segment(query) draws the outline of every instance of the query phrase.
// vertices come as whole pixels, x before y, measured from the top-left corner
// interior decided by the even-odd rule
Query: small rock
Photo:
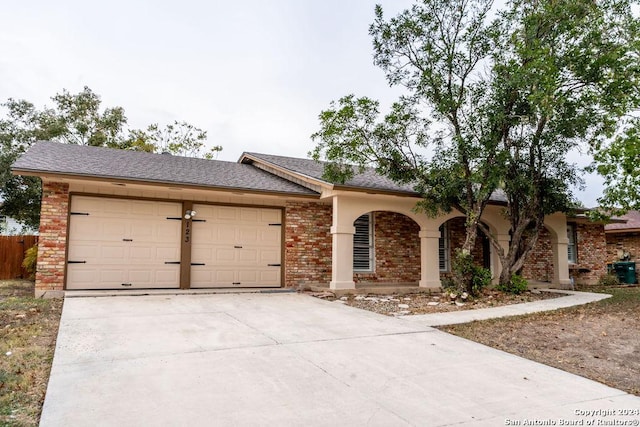
[[[403,311],[399,311],[391,314],[394,316],[402,316],[410,314],[412,312],[405,310],[401,310]]]
[[[449,295],[450,299],[454,300],[457,299],[457,295],[454,293],[450,293]]]
[[[347,301],[345,300],[339,299],[341,300],[335,300],[336,303],[345,304],[347,304]]]
[[[455,304],[456,306],[460,307],[465,305],[465,303],[456,301]]]
[[[366,301],[377,302],[380,300],[378,298],[372,297],[367,297],[363,299]]]
[[[26,316],[26,314],[18,314],[14,317],[19,318],[25,318]]]
[[[464,300],[466,300],[468,297],[469,296],[467,292],[463,292],[465,293],[462,293],[461,298]]]
[[[388,302],[391,300],[384,298],[382,298],[378,301],[381,302]]]
[[[411,298],[407,297],[403,298],[404,301],[411,301]]]
[[[439,304],[439,302],[431,301],[433,302],[428,302],[427,305],[430,306],[438,306]]]
[[[396,298],[390,298],[389,301],[394,302],[400,302],[400,300]]]
[[[342,301],[348,301],[348,297],[344,296],[339,299]]]
[[[541,294],[541,291],[536,289],[534,289],[530,291],[532,292],[530,293],[535,294]]]
[[[409,306],[408,304],[398,304],[398,308],[406,309],[410,307]]]
[[[361,295],[357,295],[359,296],[355,296],[354,299],[354,300],[359,301],[365,300],[365,297]]]
[[[12,352],[10,351],[8,351],[4,354],[7,356],[11,356],[12,354]]]
[[[439,296],[435,296],[431,298],[434,299],[432,300],[439,301],[440,299],[440,297]]]

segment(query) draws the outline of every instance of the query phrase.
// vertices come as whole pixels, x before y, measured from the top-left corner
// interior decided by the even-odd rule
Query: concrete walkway
[[[41,426],[243,426],[247,425],[284,426],[451,426],[535,425],[524,422],[552,420],[557,425],[568,420],[587,421],[637,420],[640,416],[605,416],[603,411],[640,409],[640,398],[589,380],[438,331],[418,321],[388,317],[299,294],[224,294],[212,295],[139,296],[70,298],[65,301],[55,356],[41,421]]]
[[[415,322],[428,326],[437,326],[466,323],[478,320],[483,320],[528,314],[532,313],[559,309],[594,302],[612,297],[608,294],[570,291],[566,290],[558,290],[546,289],[541,292],[553,292],[569,295],[551,299],[531,302],[483,309],[470,310],[466,310],[420,315],[404,316],[404,320]]]

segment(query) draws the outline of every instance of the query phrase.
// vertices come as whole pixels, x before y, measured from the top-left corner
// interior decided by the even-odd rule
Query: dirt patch
[[[405,295],[350,295],[338,298],[330,292],[310,293],[317,297],[330,300],[335,300],[344,304],[386,315],[395,316],[435,313],[489,308],[535,301],[560,297],[565,294],[535,290],[516,295],[501,292],[494,289],[484,289],[479,297],[473,298],[469,296],[465,298],[459,297],[445,293],[420,293]]]
[[[596,290],[612,294],[612,298],[582,306],[510,318],[479,321],[461,325],[443,326],[441,330],[514,354],[571,372],[622,390],[640,396],[640,287],[616,287]]]
[[[28,281],[0,281],[0,425],[38,425],[49,376],[55,345],[63,301],[59,299],[34,299],[33,283]]]

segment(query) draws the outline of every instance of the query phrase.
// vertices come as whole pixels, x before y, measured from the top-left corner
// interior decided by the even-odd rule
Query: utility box
[[[637,282],[636,273],[636,263],[629,261],[622,262],[618,262],[611,264],[610,272],[615,273],[621,283],[630,284],[634,284]]]

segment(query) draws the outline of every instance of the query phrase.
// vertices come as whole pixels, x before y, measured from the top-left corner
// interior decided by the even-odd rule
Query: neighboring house
[[[640,211],[630,211],[626,214],[619,217],[620,221],[605,225],[605,229],[607,248],[607,263],[611,263],[623,260],[640,261]]]
[[[326,284],[332,289],[354,289],[356,283],[413,284],[425,288],[440,288],[440,277],[449,273],[452,253],[464,238],[464,219],[454,212],[434,219],[413,210],[420,196],[407,186],[400,186],[368,169],[342,186],[322,180],[323,165],[311,160],[244,152],[237,163],[43,142],[34,145],[13,166],[13,173],[42,177],[43,191],[36,295],[59,295],[64,290],[80,289],[293,287]],[[572,277],[589,283],[604,273],[605,238],[603,224],[590,224],[584,216],[569,218],[558,212],[545,218],[545,231],[522,273],[527,277],[567,288]],[[504,200],[497,193],[482,218],[506,249],[509,241],[509,225],[503,216]],[[500,261],[486,239],[479,238],[473,256],[499,276]]]

